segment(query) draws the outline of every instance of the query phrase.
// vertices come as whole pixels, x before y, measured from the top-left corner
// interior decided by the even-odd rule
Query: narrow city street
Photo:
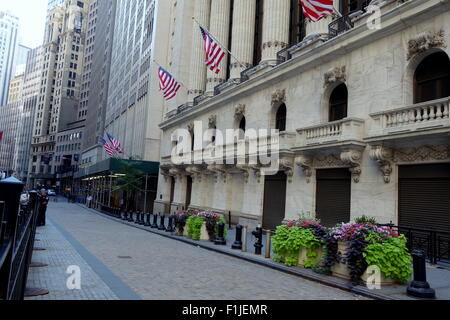
[[[313,299],[344,300],[358,300],[363,298],[341,290],[329,287],[231,257],[199,248],[125,225],[103,217],[75,204],[68,204],[66,200],[60,198],[58,203],[53,202],[49,204],[46,227],[38,228],[36,247],[45,247],[46,251],[35,251],[33,261],[48,263],[48,267],[30,269],[29,287],[46,287],[51,294],[33,299],[118,299],[129,300],[140,299],[159,300],[163,299],[200,300],[273,300],[277,299],[308,300]],[[68,267],[73,265],[81,267],[81,290],[67,290],[66,282],[70,275],[66,273]]]

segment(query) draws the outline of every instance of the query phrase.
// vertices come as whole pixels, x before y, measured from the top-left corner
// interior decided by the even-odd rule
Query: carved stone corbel
[[[201,182],[202,176],[202,171],[195,165],[191,165],[186,168],[186,171],[189,176],[190,175],[193,180],[197,182]]]
[[[194,126],[195,128],[194,122],[190,122],[187,126],[187,128],[189,132],[193,132],[194,130]]]
[[[279,162],[280,168],[282,170],[283,170],[288,178],[288,182],[292,184],[294,172],[294,159],[290,157],[283,157],[285,158],[281,158]]]
[[[272,106],[276,106],[277,105],[285,102],[286,98],[286,90],[284,89],[278,89],[272,95],[271,102]]]
[[[360,176],[362,171],[361,169],[362,153],[360,150],[347,150],[342,152],[340,156],[343,163],[347,165],[350,165],[350,169],[349,169],[352,174],[353,181],[357,184],[360,180]]]
[[[216,127],[217,121],[217,116],[215,115],[211,115],[208,120],[208,125],[209,129],[212,129]]]
[[[381,146],[374,146],[370,151],[370,158],[375,161],[379,164],[380,170],[383,174],[384,179],[385,183],[390,183],[392,171],[393,151],[392,149]]]
[[[222,176],[224,184],[225,182],[226,184],[227,180],[228,173],[224,165],[209,165],[208,168],[208,170],[215,173],[216,183],[217,183],[219,176]]]
[[[181,180],[181,178],[185,173],[182,169],[176,168],[172,168],[169,170],[169,174],[175,178],[176,181],[178,179]]]
[[[235,109],[235,117],[236,119],[240,119],[241,117],[245,115],[246,107],[244,104],[239,104]]]
[[[434,32],[422,33],[418,35],[414,38],[408,41],[408,52],[407,59],[410,60],[415,56],[432,48],[446,48],[445,41],[444,32],[443,28],[439,30]]]
[[[336,67],[334,68],[325,73],[324,78],[324,88],[325,88],[334,83],[339,81],[340,82],[346,82],[346,68],[345,66],[341,67],[342,68]]]
[[[262,171],[261,173],[262,167],[259,165],[254,165],[249,167],[251,168],[249,169],[253,170],[253,171],[258,183],[262,183],[261,182]]]
[[[302,168],[305,176],[308,184],[309,182],[310,184],[313,171],[313,158],[309,156],[305,155],[299,155],[301,156],[297,156],[295,161],[296,165]]]
[[[244,177],[245,183],[248,183],[249,179],[250,173],[251,168],[248,165],[244,164],[243,165],[237,164],[236,166],[236,170],[237,169],[242,173]]]

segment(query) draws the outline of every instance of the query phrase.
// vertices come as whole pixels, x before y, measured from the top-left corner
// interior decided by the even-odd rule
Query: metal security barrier
[[[386,226],[390,227],[402,234],[406,236],[408,241],[407,246],[410,251],[416,250],[420,250],[424,251],[427,260],[433,264],[450,264],[450,231],[430,229],[418,228],[403,226],[396,226],[392,224],[385,225]]]
[[[20,205],[19,201],[24,185],[19,181],[13,178],[0,181],[0,300],[23,300],[24,298],[29,268],[31,261],[33,251],[38,213],[38,204],[36,192],[30,192],[30,199],[27,205]]]

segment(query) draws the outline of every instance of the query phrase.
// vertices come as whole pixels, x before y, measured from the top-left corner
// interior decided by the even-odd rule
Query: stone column
[[[228,40],[229,40],[230,24],[230,6],[231,2],[228,0],[214,0],[211,5],[211,9],[210,30],[211,35],[225,47],[224,49],[228,49],[229,45]],[[213,93],[214,87],[226,81],[227,70],[228,60],[229,55],[227,52],[219,66],[220,72],[219,74],[215,74],[208,68],[207,75],[208,73],[207,80],[206,90],[208,94]]]
[[[235,0],[234,3],[233,22],[232,39],[231,50],[233,54],[243,65],[242,67],[235,59],[231,57],[230,67],[231,71],[230,78],[234,79],[239,78],[242,71],[252,66],[254,49],[255,26],[256,10],[256,0]]]
[[[262,56],[262,62],[267,62],[270,64],[275,64],[277,59],[277,53],[288,46],[289,40],[289,34],[290,0],[272,0],[268,1],[264,1],[264,10]]]
[[[194,98],[204,93],[206,84],[206,74],[205,55],[203,41],[200,31],[199,25],[193,21],[192,55],[191,60],[189,84],[188,100],[189,104],[193,102]],[[210,16],[211,0],[195,0],[195,18],[200,24],[206,28],[209,28]]]
[[[332,16],[330,15],[316,22],[311,21],[310,22],[308,18],[306,21],[306,36],[308,36],[312,34],[319,34],[323,36],[327,36],[328,34],[328,28],[329,24],[334,20],[333,16],[334,16],[338,16],[334,14]],[[339,13],[339,0],[334,0],[334,6]]]

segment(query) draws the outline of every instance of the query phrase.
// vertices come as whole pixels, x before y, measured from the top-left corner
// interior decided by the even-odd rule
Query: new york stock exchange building
[[[178,56],[183,65],[177,71],[190,91],[175,103],[167,105],[165,117],[160,126],[163,132],[159,186],[154,213],[173,213],[190,208],[208,210],[232,217],[232,222],[269,229],[305,214],[318,218],[326,226],[350,221],[363,215],[374,217],[381,223],[450,230],[450,0],[370,1],[335,0],[336,14],[314,22],[305,19],[299,1],[281,0],[194,0],[190,6],[179,7],[175,10],[186,10],[184,21],[176,20],[174,30],[181,28],[185,35],[177,38],[174,59]],[[271,175],[264,175],[265,164],[245,162],[255,151],[250,146],[253,137],[242,133],[262,129],[279,129],[279,138],[264,142],[273,153],[270,144],[276,140],[279,170]],[[215,74],[206,68],[202,40],[197,25],[192,16],[232,52],[222,61],[220,74]],[[234,162],[212,163],[193,161],[195,155],[209,151],[217,160],[240,148],[245,148],[245,156],[236,156]],[[182,161],[173,162],[173,150],[181,142],[179,131],[190,132],[189,147],[181,156]],[[239,129],[238,140],[221,143],[220,135],[228,129]],[[198,133],[196,127],[200,122],[203,132]]]

